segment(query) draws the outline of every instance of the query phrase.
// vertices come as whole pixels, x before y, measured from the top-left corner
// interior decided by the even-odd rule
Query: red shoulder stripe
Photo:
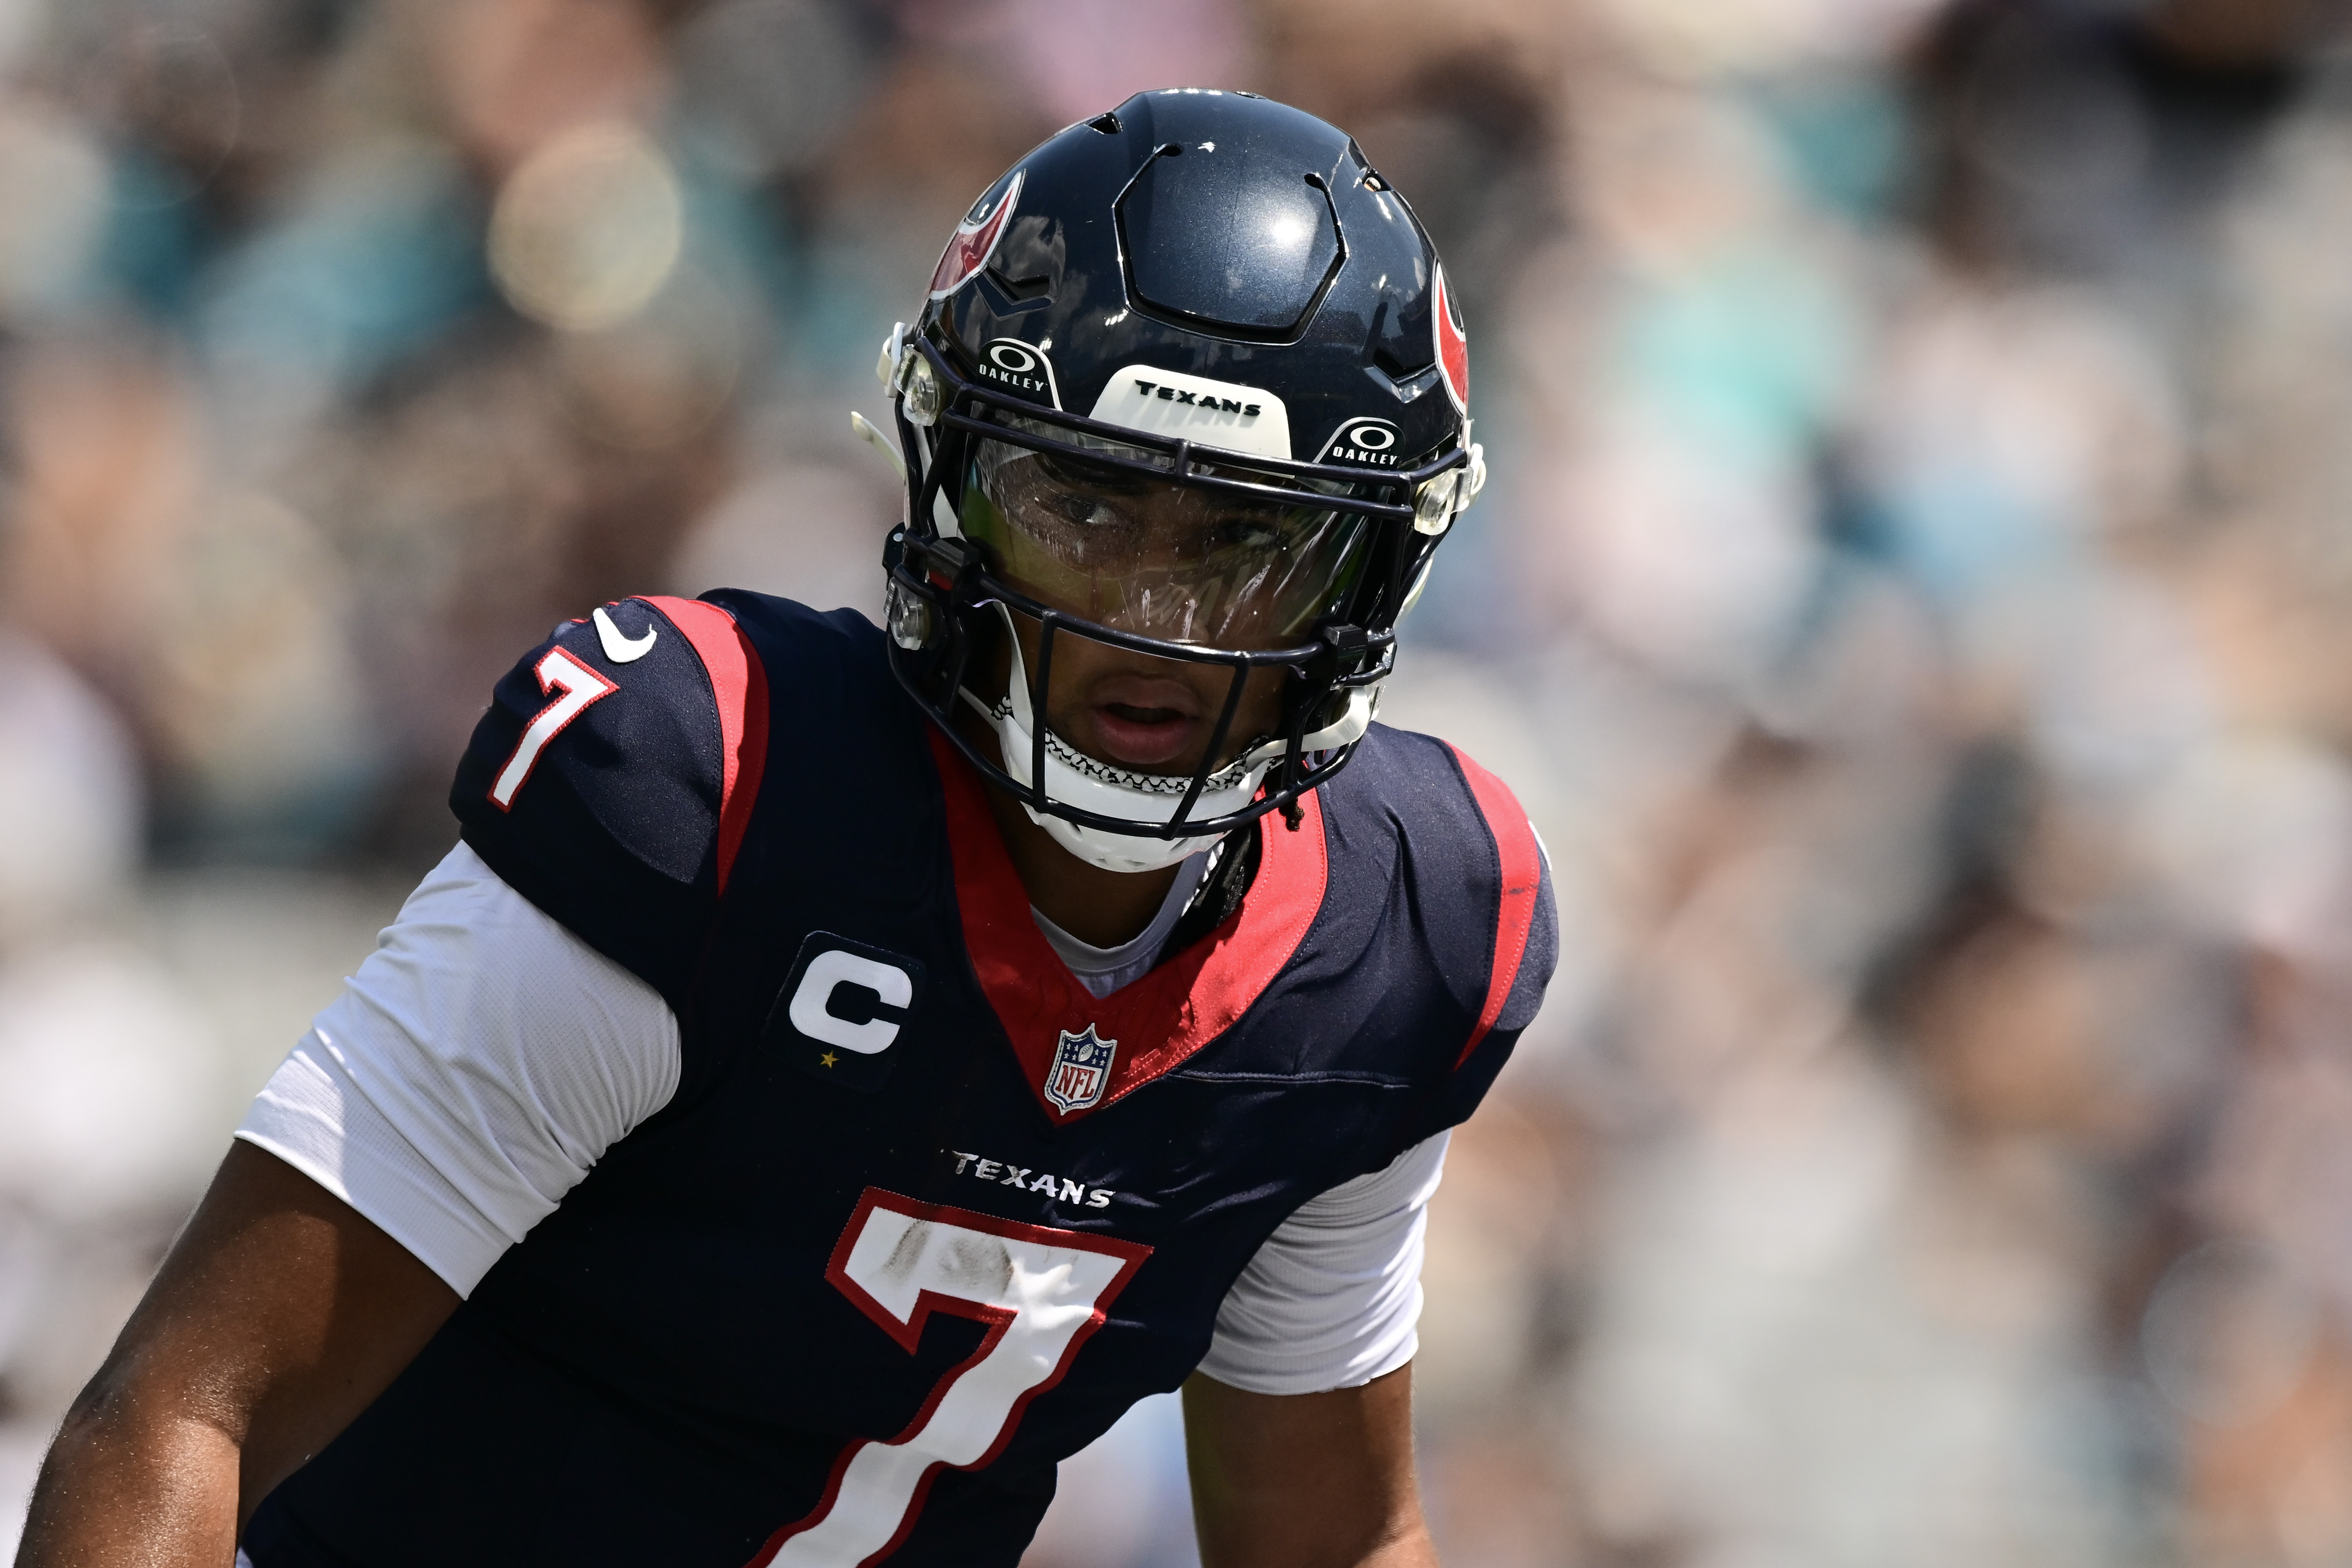
[[[729,612],[714,604],[669,596],[641,596],[641,600],[656,609],[690,642],[711,682],[721,728],[722,773],[717,857],[718,891],[723,894],[759,793],[768,746],[768,694],[763,665]]]
[[[1532,928],[1542,876],[1541,855],[1527,815],[1507,785],[1456,748],[1449,746],[1496,844],[1499,862],[1500,890],[1496,936],[1486,996],[1476,1024],[1456,1061],[1457,1068],[1477,1047],[1497,1020],[1516,981]]]
[[[1238,1021],[1291,960],[1322,905],[1328,883],[1328,848],[1319,803],[1313,794],[1302,797],[1302,827],[1294,833],[1271,816],[1262,819],[1259,871],[1241,910],[1200,942],[1108,997],[1097,1000],[1077,981],[1036,926],[1028,900],[981,792],[988,787],[945,738],[933,730],[929,737],[945,795],[957,894],[966,946],[984,992],[1016,1051],[1036,1101],[1056,1126],[1112,1103],[1183,1063]],[[1092,1024],[1099,1037],[1118,1043],[1105,1090],[1094,1106],[1064,1113],[1045,1098],[1045,1080],[1063,1032],[1080,1033]]]

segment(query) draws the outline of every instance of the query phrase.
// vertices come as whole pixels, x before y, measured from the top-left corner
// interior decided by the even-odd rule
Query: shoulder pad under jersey
[[[512,887],[607,956],[638,974],[679,1009],[758,794],[767,746],[766,673],[733,616],[715,604],[663,597],[625,599],[562,626],[499,681],[458,768],[450,798],[467,842]]]
[[[1476,1023],[1458,1054],[1435,1124],[1447,1127],[1466,1119],[1496,1078],[1517,1040],[1538,1013],[1559,956],[1556,898],[1548,858],[1526,812],[1507,786],[1457,748],[1449,747],[1491,839],[1494,868],[1492,931],[1486,988]]]
[[[1405,837],[1404,856],[1427,942],[1466,1025],[1458,1037],[1434,1042],[1427,1089],[1404,1141],[1412,1143],[1467,1119],[1491,1086],[1521,1034],[1536,1016],[1557,963],[1559,934],[1549,863],[1527,814],[1507,785],[1457,748],[1430,737],[1374,726],[1383,762],[1381,787]]]

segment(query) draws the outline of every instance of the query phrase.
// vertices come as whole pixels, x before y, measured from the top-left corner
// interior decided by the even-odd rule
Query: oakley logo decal
[[[1372,417],[1360,417],[1345,422],[1325,448],[1318,461],[1379,467],[1395,467],[1402,461],[1397,449],[1401,437],[1397,426],[1388,420]]]
[[[1054,368],[1043,350],[1013,339],[997,339],[985,343],[975,368],[978,378],[1027,394],[1043,393],[1057,410],[1061,405]]]

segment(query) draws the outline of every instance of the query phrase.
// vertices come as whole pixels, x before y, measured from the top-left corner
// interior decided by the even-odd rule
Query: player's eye
[[[1086,463],[1052,453],[1038,453],[1027,459],[1054,487],[1119,497],[1142,495],[1156,484],[1152,479],[1106,466]]]
[[[1125,515],[1102,498],[1080,491],[1063,490],[1051,493],[1045,501],[1046,509],[1060,521],[1083,528],[1098,529],[1117,526],[1127,522]]]
[[[1307,541],[1330,514],[1300,510],[1276,511],[1254,510],[1225,514],[1214,526],[1212,535],[1218,548],[1262,552],[1296,546]]]

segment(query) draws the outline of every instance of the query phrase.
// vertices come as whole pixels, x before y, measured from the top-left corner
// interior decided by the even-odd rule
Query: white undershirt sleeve
[[[1408,1150],[1382,1170],[1347,1182],[1307,1203],[1278,1226],[1245,1268],[1221,1306],[1210,1351],[1199,1370],[1222,1383],[1261,1394],[1294,1394],[1359,1386],[1405,1364],[1416,1352],[1426,1206],[1439,1185],[1449,1132],[1442,1132]]]
[[[514,891],[462,843],[415,889],[372,953],[273,1075],[235,1134],[299,1168],[394,1237],[465,1297],[501,1255],[553,1209],[605,1152],[676,1093],[680,1066],[678,1026],[661,995]]]

